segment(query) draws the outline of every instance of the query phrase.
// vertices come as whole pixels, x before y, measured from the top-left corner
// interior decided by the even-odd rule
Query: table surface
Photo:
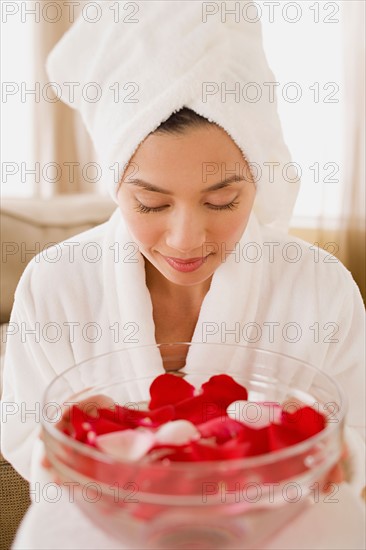
[[[342,484],[333,499],[321,494],[318,502],[314,502],[303,512],[292,520],[290,524],[278,532],[263,546],[262,550],[360,550],[366,549],[365,526],[365,507],[361,499],[356,497],[348,485]],[[95,526],[91,522],[78,508],[75,503],[70,502],[69,496],[64,492],[58,502],[51,502],[52,496],[50,492],[48,502],[40,497],[39,502],[33,502],[22,522],[13,545],[13,550],[57,550],[123,550],[121,543],[107,535]]]

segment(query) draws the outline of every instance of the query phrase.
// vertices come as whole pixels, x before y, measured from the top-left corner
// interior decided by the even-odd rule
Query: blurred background
[[[300,166],[302,185],[291,226],[291,233],[324,248],[341,260],[352,273],[365,300],[365,12],[364,0],[287,2],[258,0],[254,4],[262,23],[265,49],[276,79],[278,104],[285,137],[294,161]],[[97,16],[95,2],[80,0],[77,2],[34,2],[30,1],[2,2],[2,177],[1,192],[3,212],[20,217],[36,205],[35,218],[42,216],[40,206],[44,203],[67,208],[65,204],[81,205],[84,194],[97,209],[98,199],[109,202],[95,166],[96,154],[78,113],[67,107],[54,95],[44,68],[47,55],[82,10],[90,20]],[[231,10],[237,3],[242,7],[249,2],[226,2]],[[254,11],[246,11],[248,18],[255,17]],[[42,224],[53,223],[50,219],[42,218]],[[108,209],[105,205],[101,218],[101,222]],[[64,202],[73,196],[73,202]]]

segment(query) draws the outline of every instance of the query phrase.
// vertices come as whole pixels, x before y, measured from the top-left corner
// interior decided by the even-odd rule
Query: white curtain
[[[365,119],[365,1],[347,0],[342,3],[342,13],[344,45],[344,100],[345,104],[344,131],[344,177],[343,210],[341,218],[341,224],[340,257],[352,273],[359,286],[365,301]]]
[[[88,134],[78,113],[67,106],[61,101],[52,102],[43,98],[47,92],[47,98],[57,97],[47,85],[49,81],[45,68],[46,57],[57,42],[73,23],[82,9],[88,2],[83,0],[74,4],[73,11],[68,10],[63,1],[58,1],[60,18],[57,22],[51,22],[55,15],[49,10],[48,17],[43,16],[38,24],[34,25],[34,38],[33,43],[35,64],[34,69],[35,81],[40,83],[40,87],[43,91],[40,102],[35,104],[34,147],[34,156],[36,161],[40,162],[44,176],[41,180],[35,194],[42,198],[46,198],[56,194],[88,192],[95,192],[99,190],[102,182],[98,181],[98,171],[96,167],[96,154]]]

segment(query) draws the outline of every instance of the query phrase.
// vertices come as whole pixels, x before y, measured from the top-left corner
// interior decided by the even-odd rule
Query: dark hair
[[[187,128],[192,127],[200,127],[204,125],[211,124],[206,118],[198,114],[194,111],[186,107],[184,107],[178,111],[174,113],[166,120],[161,123],[153,133],[171,133],[180,134],[184,132]]]

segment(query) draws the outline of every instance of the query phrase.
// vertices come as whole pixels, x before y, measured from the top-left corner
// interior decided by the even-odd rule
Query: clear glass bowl
[[[295,358],[255,348],[237,345],[198,343],[178,343],[153,346],[142,346],[116,351],[78,364],[57,377],[46,389],[43,406],[43,435],[47,456],[55,471],[60,483],[72,483],[75,502],[101,529],[114,536],[127,548],[170,548],[241,549],[254,548],[314,501],[330,469],[340,458],[343,441],[343,430],[346,407],[344,395],[337,383],[320,370]],[[186,365],[183,370],[188,381],[198,388],[214,374],[227,373],[248,389],[248,401],[301,402],[328,416],[328,423],[323,431],[299,444],[272,453],[248,458],[221,461],[175,463],[167,461],[151,464],[125,462],[106,455],[67,436],[55,427],[63,411],[73,403],[87,399],[92,402],[95,395],[106,395],[121,405],[137,403],[141,406],[149,401],[149,387],[154,378],[165,371]]]

